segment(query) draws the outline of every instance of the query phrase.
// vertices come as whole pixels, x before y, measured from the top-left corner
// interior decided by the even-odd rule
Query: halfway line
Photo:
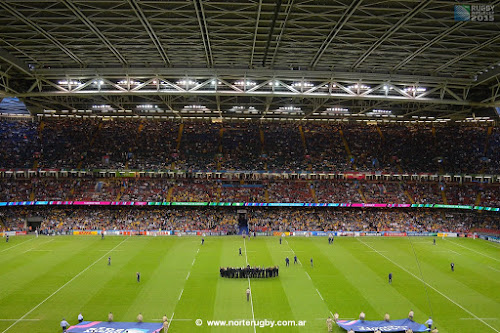
[[[250,298],[252,313],[252,318],[255,323],[254,307],[253,304],[253,297],[251,289],[250,279],[248,276],[248,283],[250,291]],[[246,241],[244,237],[244,243],[245,257],[247,266],[248,266],[248,262],[246,246]],[[254,333],[256,333],[256,329],[255,325],[253,325],[254,331]]]
[[[58,289],[50,295],[37,305],[34,307],[8,327],[1,333],[3,333],[7,332],[7,331],[19,322],[23,320],[27,316],[36,309],[43,304],[66,286],[85,272],[101,260],[108,254],[106,253],[101,257],[88,266],[83,270],[68,281]],[[111,250],[108,253],[110,252],[119,246],[129,238],[126,238],[122,241]]]

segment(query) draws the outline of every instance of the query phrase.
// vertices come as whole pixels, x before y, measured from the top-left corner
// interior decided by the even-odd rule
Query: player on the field
[[[412,311],[411,309],[408,315],[408,319],[412,321],[413,321],[414,315],[413,309]]]
[[[66,332],[66,330],[70,325],[65,319],[64,317],[60,323],[61,329],[62,327],[62,332]]]
[[[388,277],[388,281],[391,285],[392,283],[392,273],[389,273]]]
[[[294,264],[297,264],[298,260],[296,255],[294,255]]]
[[[429,317],[429,318],[425,323],[430,330],[432,327],[433,322],[432,317]]]
[[[250,297],[250,292],[251,294],[250,288],[247,288],[246,291],[247,303],[249,301]]]
[[[111,265],[111,257],[108,257],[108,265]]]
[[[239,251],[239,256],[243,255],[242,254],[242,250],[240,246]]]
[[[289,265],[289,259],[290,258],[286,257],[285,261],[287,268]]]
[[[451,266],[451,270],[453,273],[454,269],[455,266],[453,262],[449,265]]]
[[[84,317],[83,316],[81,312],[80,312],[78,316],[78,321],[79,323],[83,322]]]
[[[333,330],[333,320],[330,318],[332,317],[328,317],[326,321],[328,330],[328,332],[332,332]]]
[[[137,321],[138,323],[142,323],[143,321],[143,316],[140,312],[137,317]]]
[[[113,320],[113,316],[112,312],[109,312],[108,317],[108,322],[112,322]]]
[[[140,282],[140,275],[141,277],[140,272],[136,272],[137,283],[138,282]]]

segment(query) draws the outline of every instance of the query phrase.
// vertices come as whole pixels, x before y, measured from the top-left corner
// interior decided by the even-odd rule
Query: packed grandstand
[[[453,232],[468,233],[480,230],[495,234],[499,231],[500,183],[500,132],[497,127],[472,125],[383,124],[288,122],[183,122],[136,119],[107,121],[100,119],[60,119],[14,120],[3,117],[0,128],[0,200],[5,207],[0,212],[1,227],[7,230],[34,231],[26,221],[34,217],[40,220],[39,231],[46,233],[68,233],[72,230],[200,230],[228,233],[239,233],[237,208],[244,206],[249,229],[253,231],[348,231]]]

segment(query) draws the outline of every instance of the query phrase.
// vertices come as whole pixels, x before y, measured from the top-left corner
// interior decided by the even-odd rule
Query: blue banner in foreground
[[[339,326],[347,331],[351,329],[356,332],[373,332],[379,330],[382,332],[403,332],[411,328],[413,332],[425,332],[430,330],[424,325],[417,323],[408,319],[400,319],[402,320],[380,321],[372,321],[350,320],[337,320],[338,327]]]
[[[69,333],[123,333],[158,333],[161,331],[163,324],[161,323],[148,323],[126,322],[110,322],[94,321],[92,322],[88,321],[84,321],[77,325],[71,327],[66,331]]]

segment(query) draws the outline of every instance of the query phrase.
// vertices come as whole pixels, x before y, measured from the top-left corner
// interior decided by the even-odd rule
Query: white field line
[[[318,294],[322,301],[324,301],[324,300],[318,289],[316,287],[316,290]]]
[[[56,294],[66,286],[81,275],[101,260],[108,254],[106,252],[105,254],[95,261],[88,266],[79,273],[72,278],[60,287],[50,295],[37,305],[27,312],[20,318],[17,320],[3,331],[1,332],[3,333],[7,332],[11,328],[26,317],[28,315],[39,307]],[[122,241],[111,250],[108,253],[110,252],[119,246],[129,238],[124,238],[124,240]]]
[[[458,255],[461,255],[461,253],[459,253],[453,250],[449,250],[449,251],[454,253]]]
[[[491,266],[488,266],[489,268],[495,271],[500,272],[500,270],[497,269]]]
[[[168,326],[169,330],[172,323],[175,313],[175,309],[182,296],[184,288],[181,291],[177,301],[175,304],[173,313],[172,314],[168,320],[169,325]],[[198,248],[194,258],[192,262],[192,265],[187,275],[185,280],[187,281],[188,280],[190,276],[190,272],[194,264],[196,259],[196,255],[198,254],[200,249]],[[191,320],[193,319],[177,319],[175,321]],[[155,319],[153,320],[158,320],[162,321],[162,319]]]
[[[36,248],[49,243],[55,240],[53,239],[50,240],[41,244],[37,244],[39,245],[36,247],[31,248],[23,252],[24,253],[26,253],[30,251],[35,251],[36,249]]]
[[[480,319],[485,320],[497,320],[500,318],[460,318],[460,320],[476,320]]]
[[[451,243],[457,246],[459,246],[468,250],[472,251],[481,255],[500,262],[500,260],[496,258],[492,257],[470,248],[457,243],[453,241],[448,241]]]
[[[183,292],[184,289],[182,289],[178,298],[178,300],[180,300],[182,296]]]
[[[316,290],[318,294],[321,299],[325,304],[328,309],[328,305],[325,301],[317,288],[316,289]],[[285,240],[291,251],[295,254],[295,252],[291,247],[286,239]],[[305,272],[307,276],[311,281],[314,287],[314,282],[312,282],[312,280],[309,274],[308,274],[306,270]],[[329,312],[332,318],[334,317],[333,313],[329,310]],[[298,261],[299,262],[301,266],[302,264],[300,262],[299,258]],[[296,251],[299,252],[303,252],[301,251]]]
[[[437,289],[423,280],[406,269],[389,258],[383,254],[379,253],[382,256],[387,260],[394,264],[407,273],[423,283],[433,290],[438,293],[452,303],[475,318],[480,321],[494,331],[498,333],[500,333],[500,331],[499,331],[480,318],[476,315],[453,300]],[[367,244],[362,241],[358,238],[357,240],[362,243],[369,247],[375,251],[376,251],[374,248]]]
[[[0,319],[0,322],[13,321],[38,321],[41,319]]]
[[[248,283],[250,291],[250,298],[252,313],[252,318],[255,323],[254,307],[253,304],[253,297],[251,287],[250,279],[248,276]],[[246,246],[246,241],[244,237],[244,244],[245,254],[246,264],[248,267],[248,260]],[[256,332],[256,327],[257,326],[253,325],[254,333]]]
[[[285,240],[285,241],[289,247],[291,251],[294,255],[295,257],[296,253],[291,247],[286,239]],[[302,263],[301,263],[300,259],[297,258],[299,264],[302,266]]]
[[[34,240],[36,238],[31,238],[31,239],[24,241],[18,244],[8,248],[1,251],[0,252],[1,253],[12,249],[27,242]]]
[[[494,247],[496,248],[500,248],[500,243],[493,242],[486,240],[485,239],[483,243]]]

